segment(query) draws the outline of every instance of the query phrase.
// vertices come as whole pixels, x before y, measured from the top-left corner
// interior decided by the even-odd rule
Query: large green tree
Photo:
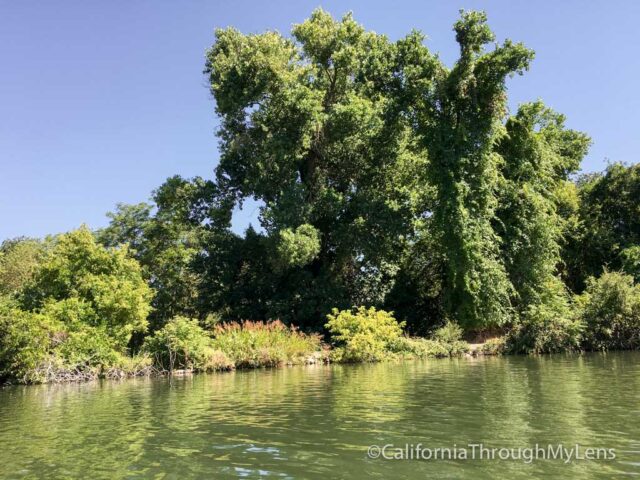
[[[433,67],[433,57],[422,58],[421,37],[415,33],[397,42],[390,42],[385,36],[366,31],[348,15],[337,21],[323,10],[316,10],[307,21],[293,27],[291,39],[274,32],[247,36],[232,28],[216,31],[216,41],[208,53],[207,71],[222,124],[219,132],[221,157],[216,176],[218,187],[238,203],[250,196],[262,202],[260,219],[264,234],[263,244],[268,259],[274,259],[272,283],[279,285],[278,299],[265,299],[267,315],[284,317],[300,323],[319,322],[331,307],[363,303],[380,303],[391,285],[408,240],[414,233],[414,219],[423,206],[424,196],[420,180],[424,176],[426,155],[416,139],[405,104],[409,101],[402,72],[408,63],[416,77]]]
[[[534,52],[509,40],[488,49],[495,37],[483,12],[463,12],[454,27],[461,56],[450,69],[424,46],[424,37],[416,31],[395,42],[364,29],[348,15],[338,22],[321,10],[316,10],[308,21],[293,27],[291,39],[274,32],[246,36],[233,29],[218,30],[206,66],[220,118],[221,160],[215,175],[220,194],[237,204],[250,197],[261,200],[261,232],[250,231],[246,239],[255,258],[245,259],[240,245],[235,291],[252,290],[260,293],[253,302],[264,315],[305,321],[325,314],[332,305],[376,304],[398,309],[409,319],[410,328],[419,331],[447,316],[470,328],[505,324],[544,298],[557,305],[559,250],[563,234],[575,226],[569,175],[576,170],[589,142],[586,135],[564,128],[564,118],[539,103],[525,105],[512,117],[508,116],[506,79],[528,69]]]

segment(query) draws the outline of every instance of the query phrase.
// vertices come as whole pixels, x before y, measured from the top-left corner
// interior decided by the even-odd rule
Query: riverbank
[[[359,317],[356,324],[358,328],[349,335],[344,335],[334,344],[324,343],[319,334],[307,334],[278,322],[247,322],[219,325],[210,333],[200,327],[195,320],[177,318],[153,336],[135,356],[119,356],[116,364],[82,363],[71,366],[64,365],[59,358],[48,358],[31,370],[23,370],[22,376],[5,377],[4,384],[29,384],[79,382],[101,379],[120,379],[134,377],[183,376],[206,372],[221,372],[235,370],[245,370],[299,365],[372,363],[377,362],[431,358],[460,357],[469,354],[469,346],[462,338],[462,329],[451,323],[435,331],[431,338],[409,337],[401,334],[401,329],[380,343],[382,335],[390,334],[382,329],[370,338],[370,343],[362,342],[360,329],[367,323]]]
[[[206,368],[196,368],[181,363],[175,368],[164,368],[160,362],[145,354],[140,354],[129,358],[128,366],[121,368],[113,367],[104,369],[79,366],[74,370],[57,370],[49,365],[31,374],[40,381],[26,381],[18,379],[5,379],[0,386],[7,386],[23,384],[42,384],[81,383],[102,380],[120,380],[138,378],[187,377],[209,373],[221,373],[235,371],[268,370],[300,366],[327,365],[351,365],[381,363],[393,364],[399,362],[453,358],[472,359],[486,357],[541,356],[536,352],[524,353],[510,351],[506,336],[486,337],[483,341],[467,342],[461,338],[461,331],[449,326],[442,329],[429,339],[425,338],[404,336],[398,337],[392,347],[376,359],[354,361],[345,359],[341,350],[325,343],[318,343],[318,350],[278,361],[264,349],[259,353],[255,351],[246,351],[243,357],[236,357],[235,361],[230,360],[228,355],[218,351],[214,353],[219,359],[218,363],[212,363]],[[599,353],[586,350],[574,350],[565,352],[581,355]],[[265,327],[257,326],[257,322],[252,322],[252,330],[259,330]]]
[[[425,317],[418,331],[429,332],[427,338],[407,336],[412,331],[404,319],[387,310],[362,306],[329,312],[306,320],[307,332],[280,321],[229,321],[228,312],[212,312],[195,317],[176,315],[152,321],[151,290],[140,267],[128,254],[125,248],[108,249],[98,244],[92,232],[84,228],[59,237],[34,274],[11,293],[0,294],[0,379],[17,383],[44,383],[148,375],[179,370],[212,371],[303,363],[311,356],[319,355],[332,363],[368,363],[394,358],[419,358],[461,356],[470,350],[467,340],[476,354],[525,353],[549,353],[588,350],[624,350],[640,348],[640,288],[632,276],[617,272],[604,272],[599,278],[591,278],[582,294],[572,295],[559,283],[551,304],[542,303],[523,310],[509,309],[509,321],[488,320],[478,323],[457,324],[442,317]]]
[[[527,312],[516,322],[507,326],[466,332],[457,324],[448,322],[436,329],[426,338],[408,336],[403,321],[397,321],[392,312],[364,307],[341,310],[334,309],[327,317],[324,333],[306,333],[279,321],[214,322],[178,316],[167,321],[160,327],[133,343],[132,326],[116,328],[102,324],[89,314],[85,302],[70,300],[47,304],[44,309],[33,312],[22,309],[15,301],[0,302],[0,378],[12,383],[44,383],[160,375],[178,371],[208,372],[307,363],[367,363],[399,358],[453,357],[467,355],[496,355],[508,353],[550,353],[592,350],[627,350],[640,348],[640,289],[630,277],[615,273],[605,273],[581,295],[570,315],[556,316],[553,311],[544,310]]]

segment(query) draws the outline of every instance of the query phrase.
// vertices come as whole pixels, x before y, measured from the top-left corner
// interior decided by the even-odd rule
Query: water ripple
[[[640,475],[640,352],[601,355],[488,358],[341,366],[314,366],[205,375],[175,379],[137,379],[118,382],[7,388],[0,390],[0,477],[5,478],[330,478],[511,478],[554,477],[595,479],[626,475]],[[367,458],[367,446],[417,444],[434,447],[462,446],[478,442],[497,447],[529,447],[537,444],[562,444],[615,448],[618,457],[615,461],[581,462],[541,461],[525,464],[521,461],[392,461]]]

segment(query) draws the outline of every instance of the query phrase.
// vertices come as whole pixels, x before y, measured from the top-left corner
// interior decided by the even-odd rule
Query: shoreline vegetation
[[[640,349],[640,165],[611,164],[601,173],[580,174],[580,164],[592,142],[587,134],[566,127],[566,117],[536,100],[509,111],[507,80],[530,69],[535,52],[508,39],[498,44],[483,12],[463,11],[453,28],[461,56],[449,67],[425,45],[425,36],[416,30],[395,41],[363,28],[350,13],[338,20],[319,8],[286,36],[273,32],[246,35],[233,28],[219,29],[205,59],[205,70],[220,126],[218,130],[220,160],[211,179],[171,177],[153,192],[150,203],[118,204],[107,227],[93,231],[86,227],[42,239],[14,238],[0,243],[0,382],[37,383],[198,371],[218,371],[310,362],[373,362],[391,359]],[[231,229],[232,215],[248,201],[256,202],[260,222],[239,235]]]
[[[355,363],[494,355],[575,352],[637,349],[639,344],[637,333],[640,322],[640,291],[631,279],[621,274],[606,273],[578,301],[580,306],[575,315],[575,326],[570,330],[553,322],[532,331],[530,326],[520,326],[498,336],[495,330],[474,335],[476,342],[466,342],[462,328],[451,321],[436,330],[427,338],[409,336],[403,331],[404,323],[396,320],[390,312],[363,307],[340,311],[333,309],[325,326],[330,335],[327,343],[318,333],[304,333],[279,321],[257,322],[250,321],[218,323],[207,331],[196,318],[176,317],[146,339],[136,354],[131,356],[124,351],[99,352],[89,344],[86,356],[81,357],[81,350],[75,347],[70,358],[62,339],[58,345],[44,342],[28,328],[42,329],[42,325],[21,324],[1,310],[0,329],[4,336],[0,358],[6,366],[8,359],[6,346],[17,337],[24,342],[13,348],[14,362],[11,369],[0,372],[6,385],[14,383],[53,383],[125,378],[139,376],[161,376],[310,364]],[[73,334],[60,332],[50,333],[50,338],[72,338]],[[598,309],[605,304],[609,312]],[[8,329],[9,322],[16,330]]]

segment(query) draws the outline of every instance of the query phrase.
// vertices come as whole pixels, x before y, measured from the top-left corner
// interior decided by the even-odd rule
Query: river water
[[[640,476],[640,352],[600,354],[437,360],[338,366],[313,366],[201,375],[185,378],[136,379],[78,384],[6,387],[0,390],[0,478],[153,478],[170,479],[203,478],[363,479],[382,478],[439,479],[618,478]],[[559,444],[574,454],[573,459],[544,457],[549,445],[556,455]]]

